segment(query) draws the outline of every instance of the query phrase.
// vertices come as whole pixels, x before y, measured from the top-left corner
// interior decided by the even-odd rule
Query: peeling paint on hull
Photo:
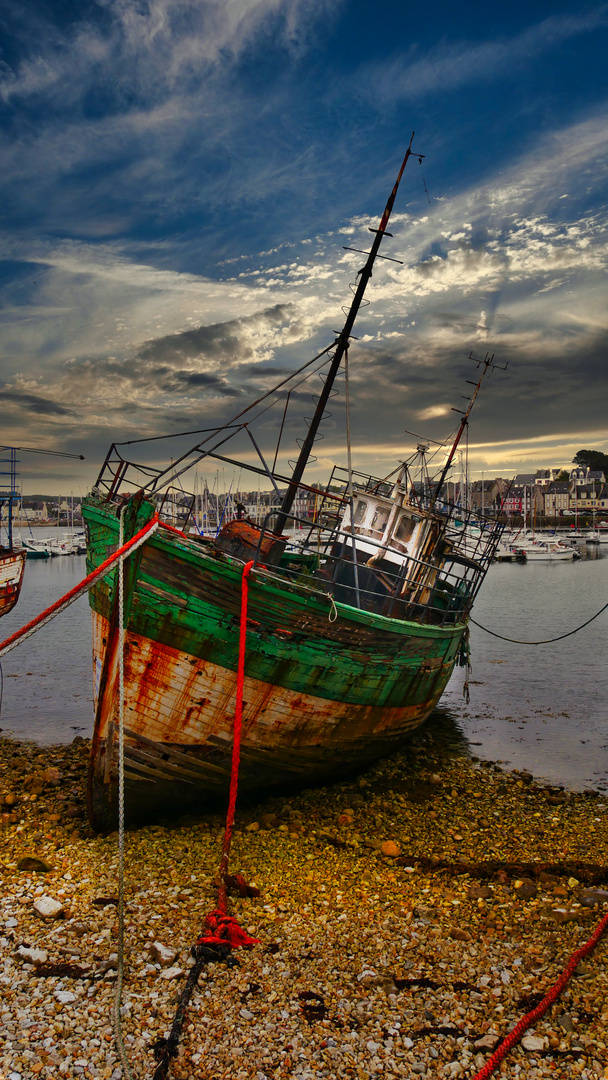
[[[337,604],[338,618],[330,623],[330,600],[325,596],[258,567],[250,578],[240,789],[244,792],[316,782],[359,767],[397,747],[431,713],[453,670],[465,625],[436,627],[390,619]],[[172,806],[184,810],[225,792],[228,786],[235,696],[242,563],[162,529],[143,547],[139,563],[133,564],[125,650],[126,812],[130,819],[145,819]],[[92,591],[96,712],[89,780],[89,815],[95,828],[110,828],[116,819],[116,733],[118,722],[118,651],[113,611],[115,575],[112,571]],[[111,508],[88,499],[83,508],[89,531],[89,569],[93,569],[116,543],[118,524]]]

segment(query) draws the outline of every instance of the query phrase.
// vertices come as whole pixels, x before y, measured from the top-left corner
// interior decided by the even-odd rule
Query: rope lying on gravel
[[[516,1026],[506,1037],[479,1072],[474,1075],[473,1080],[487,1080],[491,1075],[513,1046],[519,1042],[526,1030],[542,1017],[559,996],[569,981],[580,961],[593,950],[608,927],[608,913],[602,919],[593,934],[584,945],[573,954],[564,972],[538,1005],[521,1019]]]
[[[0,658],[9,652],[19,644],[31,636],[69,606],[95,584],[97,580],[105,575],[122,557],[130,554],[148,540],[152,534],[156,531],[160,523],[156,513],[151,520],[134,536],[101,564],[98,568],[88,575],[84,579],[46,609],[20,629],[16,631],[0,644]]]
[[[607,602],[598,612],[575,629],[568,632],[549,639],[544,639],[536,641],[526,641],[505,636],[491,630],[477,622],[471,616],[469,621],[492,636],[508,642],[534,646],[551,643],[564,639],[577,633],[593,621],[608,608]]]

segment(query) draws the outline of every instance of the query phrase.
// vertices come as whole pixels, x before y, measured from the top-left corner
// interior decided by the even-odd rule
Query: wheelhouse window
[[[416,522],[408,516],[404,515],[399,522],[395,535],[398,540],[406,544],[411,539]]]
[[[355,503],[353,523],[356,525],[361,525],[365,517],[367,509],[367,503],[363,500],[359,500]]]
[[[383,507],[377,507],[374,513],[371,524],[371,528],[381,533],[385,532],[384,531],[388,520],[389,510]]]

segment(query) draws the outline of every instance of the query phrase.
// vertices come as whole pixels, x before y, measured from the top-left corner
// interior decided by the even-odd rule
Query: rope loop
[[[534,646],[551,643],[562,640],[577,633],[592,622],[608,608],[607,602],[599,611],[581,625],[566,633],[550,639],[544,639],[536,641],[526,641],[505,636],[493,631],[470,618],[470,622],[492,636],[511,643]]]

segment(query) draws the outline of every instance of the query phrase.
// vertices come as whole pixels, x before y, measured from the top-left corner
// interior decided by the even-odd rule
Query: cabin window
[[[363,521],[365,517],[367,508],[367,503],[362,500],[355,503],[354,512],[354,516],[353,523],[356,525],[360,525]]]
[[[380,532],[384,532],[387,523],[389,512],[386,508],[379,507],[375,510],[371,525],[372,530],[376,530]]]
[[[403,516],[399,523],[395,534],[397,539],[406,544],[411,538],[414,530],[415,522],[410,518],[406,516]]]

